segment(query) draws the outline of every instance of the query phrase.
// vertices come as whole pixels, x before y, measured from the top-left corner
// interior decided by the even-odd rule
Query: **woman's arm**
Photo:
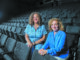
[[[32,43],[29,39],[29,38],[27,34],[25,34],[25,38],[28,44],[28,47],[32,47]]]
[[[47,49],[49,45],[48,39],[49,41],[50,36],[49,38],[50,34],[49,33],[46,41],[42,47],[38,52],[40,55],[43,55],[47,53],[47,52],[46,48]]]
[[[52,48],[47,50],[47,54],[52,54],[50,53],[55,54],[57,53],[55,52],[60,52],[63,47],[65,42],[66,34],[64,34],[66,33],[62,34],[60,41],[58,44],[59,45],[55,48]]]
[[[25,33],[25,38],[27,42],[27,43],[31,42],[29,39],[28,35],[26,34]]]
[[[38,44],[42,42],[45,40],[45,35],[43,35],[43,37],[32,44],[35,44],[33,45]]]

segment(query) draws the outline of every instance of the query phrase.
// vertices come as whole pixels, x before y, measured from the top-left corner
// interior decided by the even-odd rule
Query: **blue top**
[[[36,31],[33,24],[33,26],[32,27],[29,23],[26,27],[25,31],[24,31],[26,35],[27,33],[31,42],[34,42],[40,39],[40,37],[41,39],[43,35],[47,34],[47,32],[44,25],[39,26]]]
[[[44,49],[46,49],[47,49],[47,52],[47,54],[54,55],[54,56],[58,56],[57,53],[58,52],[60,52],[63,47],[64,47],[66,35],[65,32],[64,32],[60,30],[55,34],[55,37],[54,35],[54,31],[49,32],[47,39],[45,43],[42,47]],[[69,52],[68,50],[65,54],[58,55],[60,56],[58,57],[65,58],[68,56]],[[48,49],[47,48],[49,47],[51,49]]]

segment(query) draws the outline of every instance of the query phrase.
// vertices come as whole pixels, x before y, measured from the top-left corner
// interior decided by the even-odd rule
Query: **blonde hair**
[[[36,14],[39,16],[39,20],[38,24],[41,25],[42,23],[42,19],[39,13],[37,12],[32,12],[29,17],[29,23],[30,25],[34,25],[33,17],[35,13]]]
[[[63,32],[64,28],[62,22],[63,21],[61,21],[57,18],[54,18],[50,19],[48,23],[49,31],[53,31],[52,30],[51,26],[53,21],[57,21],[59,26],[59,30],[62,30]]]

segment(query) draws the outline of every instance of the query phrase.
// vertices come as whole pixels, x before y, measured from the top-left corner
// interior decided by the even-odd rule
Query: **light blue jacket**
[[[45,25],[42,25],[37,28],[37,29],[36,31],[33,24],[32,27],[29,23],[26,27],[25,32],[24,30],[25,34],[27,34],[28,35],[31,42],[34,42],[39,40],[43,37],[42,36],[47,34],[47,32],[45,28]],[[37,44],[35,47],[35,49],[41,49],[41,48],[43,44]]]

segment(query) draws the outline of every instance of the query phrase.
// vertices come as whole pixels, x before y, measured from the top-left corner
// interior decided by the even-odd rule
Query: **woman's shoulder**
[[[47,34],[50,35],[54,32],[52,31],[51,31]]]
[[[41,28],[44,29],[45,27],[45,25],[41,25]]]
[[[44,27],[46,26],[42,24],[41,26]]]
[[[28,23],[26,27],[31,27],[30,23],[29,25]]]
[[[66,34],[64,31],[60,30],[58,31],[62,34],[63,34],[67,35]]]

